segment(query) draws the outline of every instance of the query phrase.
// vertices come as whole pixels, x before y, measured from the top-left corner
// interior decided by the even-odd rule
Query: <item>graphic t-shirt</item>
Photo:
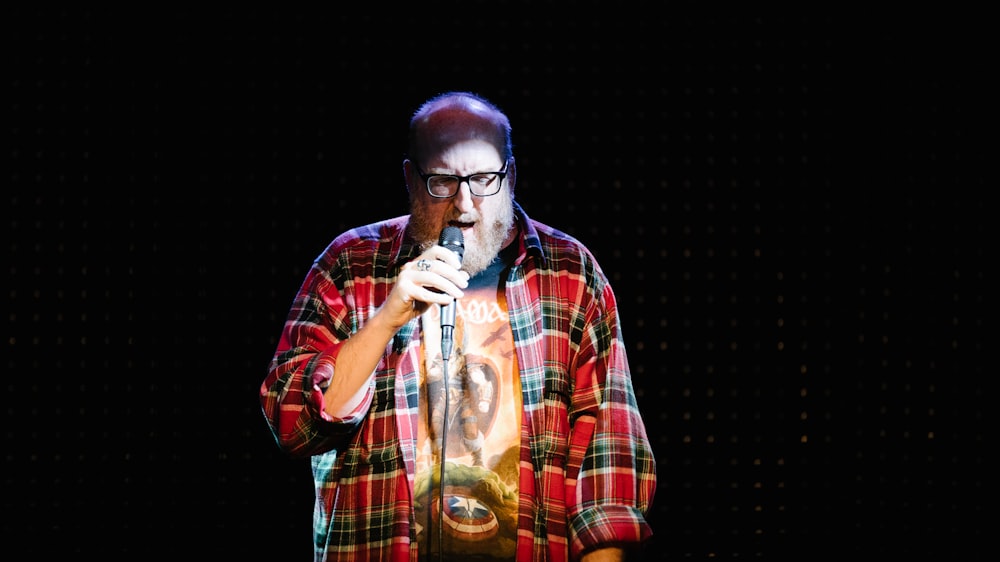
[[[432,307],[421,317],[424,338],[415,498],[420,560],[509,562],[515,559],[521,400],[520,387],[502,280],[509,265],[499,258],[486,270],[472,278],[463,298],[457,301],[452,352],[447,362],[448,377],[444,377],[441,346],[440,307]],[[445,457],[443,496],[440,480],[442,450]],[[438,556],[443,544],[444,557]]]

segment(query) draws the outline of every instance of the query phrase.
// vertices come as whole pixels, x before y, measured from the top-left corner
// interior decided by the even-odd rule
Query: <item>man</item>
[[[573,237],[530,219],[513,199],[516,174],[509,118],[488,100],[467,92],[448,92],[425,102],[410,121],[408,157],[403,164],[411,214],[352,229],[336,237],[314,262],[294,300],[260,393],[262,409],[279,446],[293,456],[311,456],[315,483],[314,542],[315,560],[461,560],[465,561],[618,560],[652,535],[646,519],[655,489],[655,462],[634,395],[614,294],[592,253]]]

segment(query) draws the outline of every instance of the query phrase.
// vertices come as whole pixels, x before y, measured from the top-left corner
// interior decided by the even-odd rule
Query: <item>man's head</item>
[[[408,159],[404,161],[404,173],[410,200],[411,212],[409,232],[423,248],[437,243],[440,232],[446,226],[451,225],[462,228],[464,239],[463,269],[474,275],[485,268],[514,237],[513,193],[516,171],[511,142],[511,127],[507,116],[487,100],[468,92],[449,92],[429,100],[416,111],[410,121]]]

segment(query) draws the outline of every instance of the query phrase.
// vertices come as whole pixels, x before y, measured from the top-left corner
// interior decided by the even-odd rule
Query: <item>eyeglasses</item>
[[[481,172],[466,176],[434,174],[425,174],[418,164],[414,162],[419,176],[425,182],[429,194],[436,198],[449,198],[455,196],[459,189],[462,182],[467,182],[473,196],[484,197],[494,195],[500,191],[504,179],[507,173],[509,161],[504,164],[503,170],[495,172]]]

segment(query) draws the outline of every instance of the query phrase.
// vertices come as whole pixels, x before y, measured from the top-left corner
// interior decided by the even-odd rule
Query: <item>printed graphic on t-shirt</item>
[[[464,297],[457,302],[454,341],[447,364],[448,378],[443,377],[439,307],[432,307],[423,317],[423,359],[415,500],[421,559],[438,560],[439,547],[443,546],[443,560],[482,561],[513,561],[516,539],[521,396],[513,345],[500,279],[503,264],[499,263],[471,280]],[[445,456],[444,495],[440,494],[441,453]]]

